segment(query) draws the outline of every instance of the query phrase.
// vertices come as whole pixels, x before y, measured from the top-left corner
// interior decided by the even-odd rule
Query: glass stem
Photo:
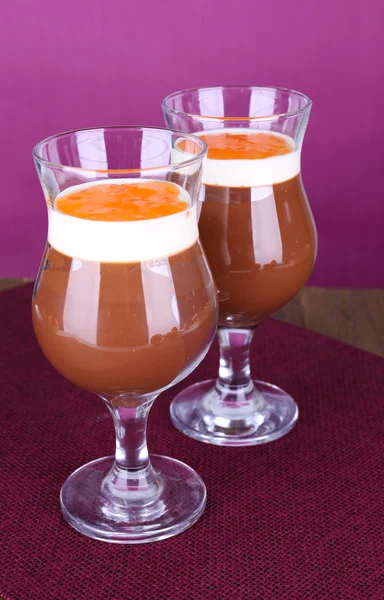
[[[242,390],[245,392],[250,391],[253,387],[249,360],[250,346],[254,333],[254,329],[232,329],[219,327],[218,332],[218,336],[220,348],[220,359],[219,376],[216,386],[221,393],[230,392],[234,392]]]
[[[148,415],[155,398],[154,396],[144,402],[140,400],[125,399],[121,397],[112,400],[103,398],[112,415],[114,423],[116,439],[116,447],[113,467],[105,478],[103,488],[105,493],[113,497],[115,502],[119,500],[134,505],[141,506],[156,499],[159,492],[159,482],[153,469],[149,459],[146,437],[146,431]]]

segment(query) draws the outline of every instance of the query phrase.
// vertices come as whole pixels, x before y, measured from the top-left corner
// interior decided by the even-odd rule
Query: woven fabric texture
[[[177,432],[170,423],[168,407],[175,390],[196,381],[217,375],[218,351],[215,344],[203,364],[183,383],[156,399],[149,421],[148,439],[150,451],[175,457],[195,468],[207,484],[208,502],[203,518],[187,532],[166,541],[136,546],[111,545],[83,537],[68,526],[60,514],[59,489],[69,473],[86,462],[113,452],[114,442],[111,417],[100,399],[74,387],[54,371],[39,349],[31,327],[30,309],[31,285],[0,294],[1,487],[0,492],[0,595],[7,600],[301,600],[360,600],[384,598],[383,560],[384,492],[383,486],[384,360],[305,330],[269,319],[256,331],[252,355],[254,375],[283,387],[297,400],[301,414],[297,426],[284,438],[263,446],[247,448],[221,448],[198,443]]]

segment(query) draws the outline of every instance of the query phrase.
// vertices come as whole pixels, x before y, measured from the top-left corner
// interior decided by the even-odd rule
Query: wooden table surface
[[[384,290],[358,289],[338,289],[314,287],[305,287],[290,303],[278,311],[273,317],[329,336],[333,338],[384,357]],[[29,281],[24,279],[0,279],[0,290],[15,287]]]

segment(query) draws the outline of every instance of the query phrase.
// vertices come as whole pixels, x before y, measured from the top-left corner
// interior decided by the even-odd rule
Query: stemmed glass
[[[136,543],[162,539],[179,533],[192,525],[204,510],[206,495],[204,483],[193,470],[177,460],[155,455],[149,458],[146,441],[146,426],[149,411],[157,395],[187,376],[204,357],[215,334],[217,319],[217,300],[215,286],[198,238],[197,199],[206,147],[204,142],[192,136],[163,129],[136,127],[111,127],[68,132],[51,137],[36,145],[33,155],[48,208],[48,239],[33,294],[32,311],[34,329],[41,348],[52,365],[71,382],[100,396],[112,415],[116,436],[116,455],[98,459],[77,469],[65,482],[61,491],[61,506],[65,519],[78,531],[90,537],[111,542]],[[178,159],[173,150],[181,141],[188,150],[188,158]]]
[[[249,351],[254,332],[261,321],[291,300],[305,284],[313,268],[317,247],[316,230],[300,174],[300,158],[303,139],[310,114],[311,102],[304,94],[283,88],[225,86],[194,89],[173,93],[163,101],[162,107],[167,125],[172,129],[195,133],[208,144],[208,154],[203,171],[203,183],[200,195],[200,237],[217,285],[219,297],[219,324],[220,362],[218,379],[200,382],[176,395],[171,405],[171,418],[177,429],[198,440],[223,446],[241,446],[265,443],[283,436],[293,427],[298,417],[297,405],[289,394],[274,385],[251,378]],[[181,142],[178,151],[186,156],[186,149]]]

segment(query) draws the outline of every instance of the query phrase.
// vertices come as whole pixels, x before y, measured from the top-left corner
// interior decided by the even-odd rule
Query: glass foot
[[[271,384],[259,381],[253,381],[250,386],[241,390],[223,391],[218,383],[212,379],[192,385],[178,394],[171,403],[170,412],[172,422],[177,429],[190,437],[203,442],[223,446],[250,446],[269,442],[277,439],[288,433],[296,423],[298,416],[298,408],[292,397],[278,387]]]
[[[91,538],[107,542],[131,544],[150,542],[164,539],[180,533],[193,525],[199,518],[204,510],[206,502],[206,491],[204,483],[195,471],[180,461],[159,455],[151,455],[150,459],[156,475],[157,494],[154,499],[152,490],[146,503],[146,491],[138,484],[137,489],[128,489],[115,490],[113,498],[108,494],[106,482],[113,466],[114,457],[105,457],[91,462],[79,468],[67,479],[62,488],[60,496],[61,507],[64,517],[73,528]]]

